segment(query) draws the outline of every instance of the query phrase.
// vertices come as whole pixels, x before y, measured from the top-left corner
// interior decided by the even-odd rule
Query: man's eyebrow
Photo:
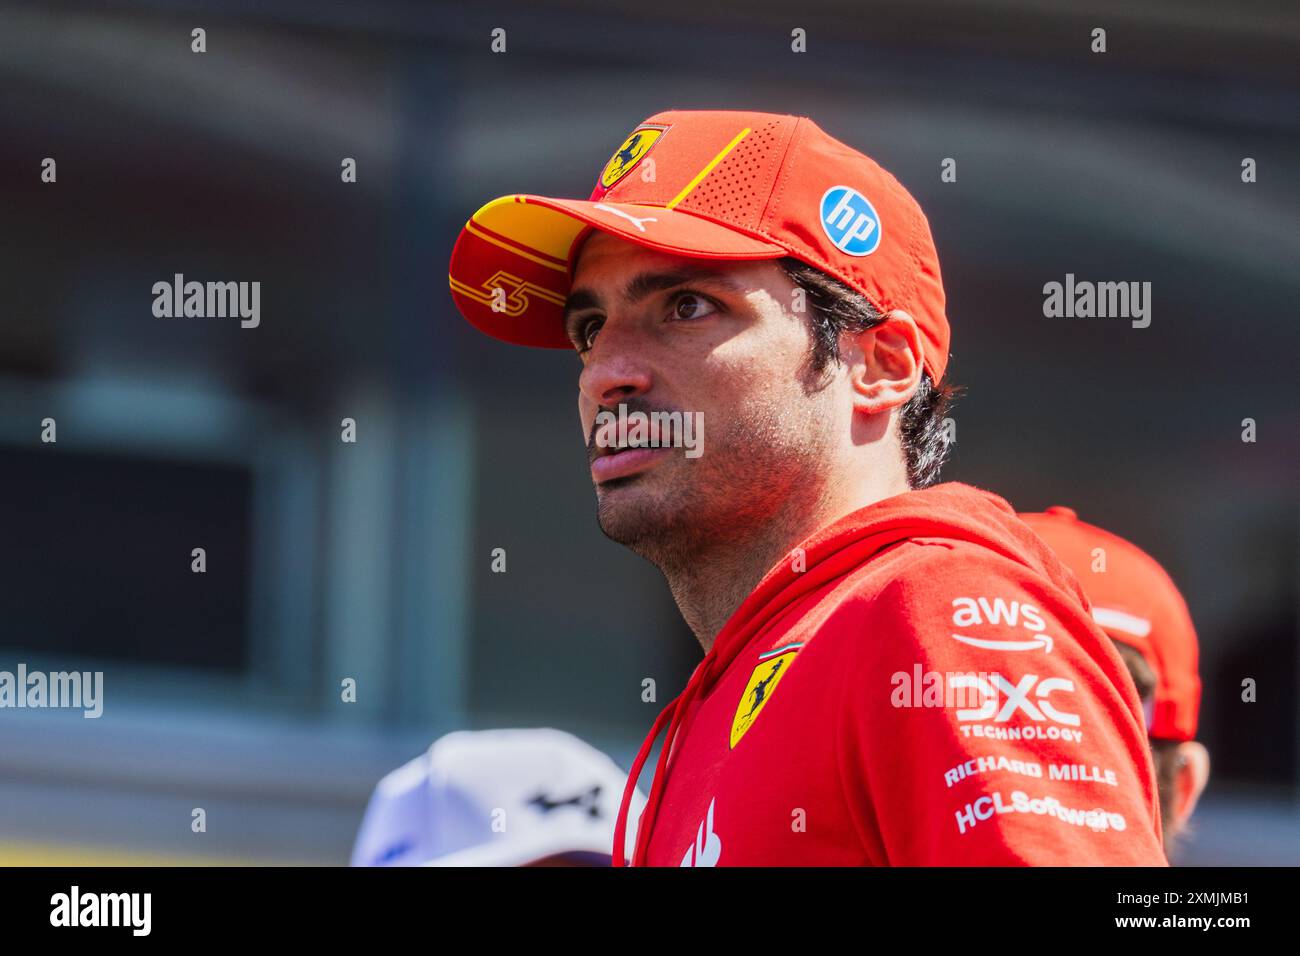
[[[691,282],[706,282],[722,285],[738,291],[740,287],[727,273],[697,266],[683,266],[669,271],[642,273],[629,280],[623,292],[623,298],[629,302],[635,302],[653,293]]]
[[[742,291],[741,285],[725,272],[696,266],[685,266],[667,271],[641,273],[629,280],[625,286],[622,294],[623,300],[634,303],[655,292],[666,290],[691,282],[719,285],[736,292]],[[599,296],[589,289],[574,289],[567,298],[564,307],[564,325],[566,333],[571,340],[576,340],[576,331],[572,321],[575,313],[588,308],[598,308],[602,305]]]

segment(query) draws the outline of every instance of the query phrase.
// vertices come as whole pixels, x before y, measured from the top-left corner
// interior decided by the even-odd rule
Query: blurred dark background
[[[524,4],[156,2],[0,4],[0,666],[105,671],[105,714],[0,710],[0,860],[344,862],[371,785],[443,732],[464,727],[559,725],[605,749],[626,766],[659,707],[678,691],[700,655],[656,571],[599,535],[575,411],[576,357],[505,347],[474,334],[450,304],[445,267],[459,226],[484,201],[512,191],[586,197],[602,164],[635,123],[663,108],[738,108],[802,114],[880,161],[914,193],[930,218],[943,265],[954,337],[951,373],[968,391],[957,410],[957,452],[944,476],[995,489],[1024,511],[1059,503],[1139,544],[1163,562],[1185,594],[1202,638],[1203,739],[1215,763],[1211,786],[1180,859],[1189,863],[1300,863],[1300,548],[1297,294],[1300,290],[1300,12],[1293,3],[1145,2],[897,2]],[[1152,322],[1044,318],[1042,286],[1069,273],[1081,279],[1152,282]],[[262,282],[261,320],[154,318],[152,286],[173,277]],[[194,806],[208,809],[208,833],[189,832]],[[190,573],[192,548],[206,548],[208,573]],[[357,444],[340,443],[342,418],[357,420]],[[506,549],[508,573],[490,573],[492,549]],[[940,182],[940,161],[957,159],[957,182]],[[343,678],[357,680],[357,703],[339,701]],[[658,704],[641,702],[644,677],[658,682]],[[807,53],[789,52],[794,28],[807,30]],[[357,183],[340,182],[343,158],[357,160]],[[1090,52],[1094,27],[1107,30],[1107,53]],[[1242,158],[1257,161],[1258,182],[1241,182]],[[506,29],[507,52],[491,53],[491,30]],[[1240,701],[1244,678],[1258,681],[1258,702]],[[45,157],[57,160],[57,184],[40,181]],[[41,443],[44,418],[56,419],[58,443]],[[206,29],[207,53],[190,52],[194,28]],[[1257,422],[1258,442],[1241,442],[1244,418]]]

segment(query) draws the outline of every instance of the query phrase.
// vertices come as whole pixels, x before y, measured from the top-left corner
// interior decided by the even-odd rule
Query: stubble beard
[[[673,456],[648,472],[615,481],[597,493],[597,521],[603,533],[659,568],[671,580],[703,562],[736,560],[736,554],[784,539],[789,528],[814,509],[824,494],[826,459],[811,430],[791,431],[769,422],[747,422],[713,438],[702,457],[690,460],[676,448]]]

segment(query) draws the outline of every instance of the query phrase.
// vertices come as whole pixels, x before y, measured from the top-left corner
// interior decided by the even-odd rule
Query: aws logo
[[[1042,649],[1050,654],[1054,645],[1053,638],[1045,632],[1046,624],[1039,609],[1030,603],[1015,600],[1007,601],[1000,597],[992,599],[981,597],[959,597],[952,600],[953,609],[952,622],[954,626],[968,632],[975,628],[987,629],[990,625],[998,629],[996,638],[953,632],[952,638],[969,645],[994,650],[1019,651]],[[1007,629],[1018,627],[1027,632],[1011,638],[1006,638]]]
[[[802,643],[777,648],[760,655],[760,661],[752,673],[737,707],[730,734],[730,747],[734,749],[736,745],[756,720],[789,668]]]
[[[620,180],[641,160],[667,129],[667,126],[644,124],[635,129],[625,140],[604,167],[599,181],[602,188],[609,189]]]

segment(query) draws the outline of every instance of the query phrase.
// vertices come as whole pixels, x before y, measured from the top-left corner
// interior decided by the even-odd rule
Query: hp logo
[[[874,252],[880,245],[881,227],[879,217],[871,203],[861,193],[850,187],[841,185],[829,188],[822,197],[820,210],[822,227],[830,240],[840,251],[853,256],[865,256]]]

